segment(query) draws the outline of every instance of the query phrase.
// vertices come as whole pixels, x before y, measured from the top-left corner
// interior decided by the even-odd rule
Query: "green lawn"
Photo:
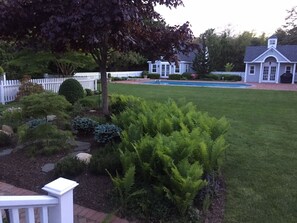
[[[220,89],[210,88],[176,87],[138,85],[110,84],[110,93],[128,94],[152,100],[164,101],[168,98],[179,99],[183,98],[196,104],[199,110],[207,112],[216,117],[226,116],[232,126],[228,135],[229,147],[223,168],[223,172],[227,185],[227,198],[225,210],[225,222],[252,222],[267,223],[273,222],[280,223],[297,222],[297,115],[297,92],[288,92],[241,89]]]

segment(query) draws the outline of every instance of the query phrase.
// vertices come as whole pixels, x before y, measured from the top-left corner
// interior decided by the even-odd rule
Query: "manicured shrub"
[[[61,85],[59,89],[59,95],[63,95],[71,104],[73,104],[81,98],[85,97],[84,96],[84,90],[81,84],[75,79],[66,79]]]
[[[28,96],[32,94],[36,94],[44,92],[42,85],[30,82],[31,78],[30,76],[26,75],[22,78],[21,83],[21,84],[19,88],[18,92],[16,96],[16,100],[18,101],[19,100],[25,96]]]
[[[58,177],[75,177],[83,173],[86,168],[87,165],[83,162],[82,162],[75,157],[66,157],[56,164],[55,169],[55,176]]]
[[[169,79],[172,80],[179,80],[183,79],[183,76],[179,74],[169,74]]]
[[[114,140],[118,140],[120,137],[121,129],[113,124],[103,124],[101,125],[97,125],[95,128],[94,135],[95,141],[99,143],[104,144],[108,143]]]
[[[21,125],[18,129],[19,144],[23,144],[27,148],[31,156],[40,155],[50,155],[64,151],[68,151],[71,147],[68,141],[73,138],[71,132],[58,129],[56,125],[47,123],[38,125],[34,128],[30,128],[27,124]]]
[[[183,75],[181,76],[187,80],[192,80],[193,78],[192,77],[193,73],[189,72],[185,72],[182,74]]]
[[[160,74],[150,73],[147,75],[148,78],[153,79],[160,79]]]
[[[92,96],[94,94],[92,90],[90,89],[85,89],[86,95],[87,96]]]
[[[89,118],[85,117],[77,117],[72,120],[72,127],[73,129],[78,131],[79,133],[88,135],[89,134],[93,134],[94,132],[95,127],[98,123],[95,121]]]
[[[48,114],[49,115],[56,115],[58,119],[64,120],[63,119],[68,119],[68,115],[67,113],[71,106],[71,104],[62,96],[58,95],[54,93],[45,92],[40,94],[35,94],[22,98],[21,102],[22,106],[22,115],[26,118],[31,118],[29,117],[38,118],[46,118]]]

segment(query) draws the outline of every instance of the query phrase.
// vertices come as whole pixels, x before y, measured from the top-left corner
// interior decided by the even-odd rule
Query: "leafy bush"
[[[90,89],[85,89],[86,95],[87,96],[92,96],[93,94],[92,90]]]
[[[4,69],[0,66],[0,74],[1,76],[4,72]]]
[[[121,129],[113,124],[101,124],[103,125],[98,125],[95,127],[94,136],[96,142],[104,144],[108,143],[112,141],[120,138],[120,135]]]
[[[89,169],[91,173],[98,175],[105,175],[107,174],[106,170],[107,170],[111,173],[114,174],[118,171],[119,172],[121,172],[122,166],[121,168],[121,163],[119,157],[119,153],[113,148],[111,148],[108,146],[103,149],[100,148],[92,157],[89,165]]]
[[[96,96],[88,96],[83,98],[78,101],[84,109],[92,109],[99,108],[100,104],[100,97]]]
[[[145,70],[146,71],[142,71],[141,76],[143,78],[146,76],[147,77],[149,73],[149,72]]]
[[[131,107],[132,107],[138,103],[140,99],[133,96],[116,95],[112,95],[110,98],[110,105],[111,113],[114,114],[118,114],[126,109],[126,108]]]
[[[169,74],[169,79],[172,80],[179,80],[183,79],[183,76],[179,74]]]
[[[56,164],[55,169],[55,175],[58,177],[74,177],[80,175],[86,168],[86,164],[83,162],[82,162],[75,157],[66,157]]]
[[[85,117],[77,117],[72,120],[72,128],[80,133],[87,134],[92,134],[94,131],[95,127],[97,124],[97,122],[89,118]]]
[[[46,118],[48,114],[49,115],[56,115],[58,119],[59,119],[63,120],[68,118],[67,111],[71,106],[71,104],[62,96],[58,95],[54,93],[45,92],[40,94],[35,94],[22,98],[21,102],[22,106],[22,115],[27,118],[33,117],[36,118]]]
[[[241,81],[242,80],[241,76],[237,75],[231,75],[226,74],[222,75],[219,75],[219,77],[221,80],[234,81]]]
[[[160,74],[150,73],[146,75],[148,76],[147,77],[151,79],[160,79]]]
[[[21,81],[21,86],[20,84],[19,90],[16,96],[16,100],[18,101],[19,100],[25,96],[31,95],[32,94],[36,94],[44,92],[42,85],[30,82],[31,77],[25,74]]]
[[[40,124],[34,128],[30,128],[26,123],[18,128],[19,143],[22,143],[25,147],[29,149],[29,151],[32,156],[41,154],[42,155],[51,155],[63,151],[70,149],[71,146],[69,145],[68,140],[73,138],[71,132],[58,129],[56,125],[48,124]]]
[[[81,84],[75,79],[66,79],[60,86],[58,94],[61,95],[65,96],[66,100],[73,104],[81,98],[85,97],[84,96],[84,90]]]
[[[184,72],[182,75],[182,77],[186,79],[186,80],[190,80],[193,79],[192,76],[193,73],[189,72]]]
[[[14,132],[17,128],[19,126],[22,124],[23,120],[22,110],[21,107],[10,107],[8,108],[2,112],[2,118],[0,115],[0,122],[1,124],[5,124],[11,126],[14,130]]]

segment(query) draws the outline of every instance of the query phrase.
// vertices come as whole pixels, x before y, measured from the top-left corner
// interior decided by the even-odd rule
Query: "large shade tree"
[[[114,50],[125,52],[129,50],[133,50],[137,52],[149,54],[151,60],[157,59],[161,55],[170,60],[174,60],[174,56],[178,51],[185,52],[189,51],[193,37],[188,22],[180,26],[167,26],[154,8],[157,4],[164,5],[168,7],[176,7],[183,4],[181,0],[101,0],[99,1],[93,0],[5,0],[0,0],[0,39],[12,40],[18,43],[37,43],[50,48],[55,52],[61,52],[69,50],[79,50],[91,54],[93,58],[100,68],[102,87],[102,108],[104,113],[108,114],[108,95],[106,71],[110,54]]]

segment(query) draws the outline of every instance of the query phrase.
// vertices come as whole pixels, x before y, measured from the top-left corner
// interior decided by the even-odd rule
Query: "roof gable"
[[[244,62],[251,62],[257,59],[257,61],[262,60],[269,56],[269,55],[274,56],[278,58],[278,60],[285,61],[289,60],[289,62],[297,62],[297,45],[278,45],[275,50],[268,49],[266,46],[248,46],[245,53]]]

